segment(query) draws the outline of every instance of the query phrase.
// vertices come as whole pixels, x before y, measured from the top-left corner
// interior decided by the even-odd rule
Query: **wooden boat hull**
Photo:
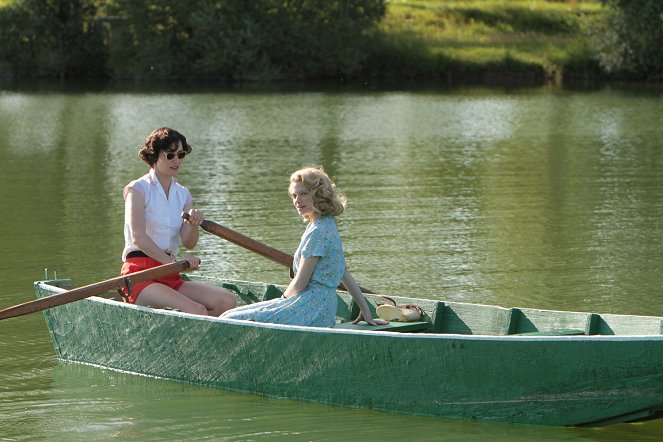
[[[44,314],[59,360],[86,364],[143,375],[270,396],[411,414],[544,425],[602,425],[657,417],[663,408],[663,336],[502,336],[438,333],[400,333],[286,326],[209,318],[130,305],[97,297],[46,310]],[[50,284],[36,283],[36,294],[41,297],[62,291]]]

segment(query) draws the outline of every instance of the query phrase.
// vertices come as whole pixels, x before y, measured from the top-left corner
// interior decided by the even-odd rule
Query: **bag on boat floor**
[[[393,299],[385,296],[379,296],[384,299],[389,303],[382,304],[377,307],[376,311],[379,317],[387,321],[406,322],[413,322],[422,320],[424,316],[423,310],[419,307],[413,304],[403,304],[397,305]]]

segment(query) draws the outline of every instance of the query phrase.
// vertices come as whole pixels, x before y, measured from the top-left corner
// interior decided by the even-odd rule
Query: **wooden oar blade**
[[[40,311],[69,303],[111,290],[125,287],[129,284],[133,284],[159,278],[186,270],[189,266],[188,261],[183,260],[163,265],[123,276],[92,284],[47,297],[23,303],[15,306],[0,310],[0,320],[24,315]]]

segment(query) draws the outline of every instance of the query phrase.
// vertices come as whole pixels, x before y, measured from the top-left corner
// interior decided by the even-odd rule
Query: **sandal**
[[[419,307],[413,304],[405,304],[397,305],[393,299],[385,296],[379,296],[387,301],[391,304],[382,304],[377,307],[376,311],[379,317],[387,321],[406,322],[414,322],[422,320],[424,316],[424,311]]]

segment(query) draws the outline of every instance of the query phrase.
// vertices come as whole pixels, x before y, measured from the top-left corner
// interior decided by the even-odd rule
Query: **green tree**
[[[98,77],[104,75],[106,59],[101,26],[95,21],[96,6],[92,0],[22,0],[0,10],[0,58],[11,65],[15,73],[36,76],[52,76],[61,78],[74,77]]]
[[[601,65],[608,73],[627,74],[631,76],[647,78],[661,77],[663,70],[663,6],[663,0],[601,0],[609,8],[602,25],[596,30],[594,39],[598,52],[598,60]]]
[[[292,79],[328,77],[338,75],[351,75],[359,71],[366,59],[367,37],[386,12],[385,0],[117,0],[115,14],[127,17],[123,22],[114,25],[111,44],[111,63],[117,75],[137,77],[228,79]]]
[[[16,73],[34,76],[79,77],[97,78],[108,73],[118,78],[203,79],[301,79],[356,75],[365,67],[371,34],[386,12],[385,0],[48,0],[18,0],[10,6],[0,9],[0,59],[11,66]]]
[[[113,22],[109,44],[110,65],[114,76],[137,78],[183,78],[191,76],[191,62],[186,46],[193,33],[189,18],[199,6],[200,0],[116,0],[110,9],[110,13],[119,19]]]

